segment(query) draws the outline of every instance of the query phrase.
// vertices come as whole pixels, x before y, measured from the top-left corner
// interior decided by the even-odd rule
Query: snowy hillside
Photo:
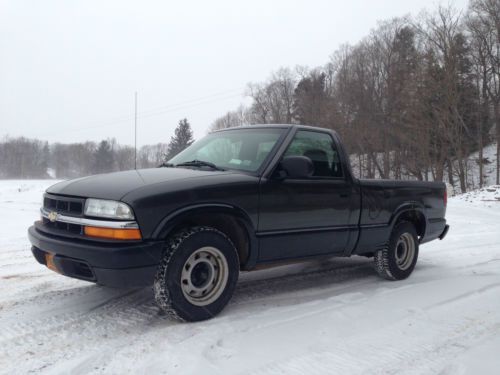
[[[496,168],[497,162],[496,150],[497,144],[493,143],[483,148],[483,157],[484,161],[483,166],[483,177],[484,179],[483,186],[488,186],[496,183]],[[473,190],[479,188],[479,166],[478,162],[479,158],[479,152],[474,152],[468,156],[465,162],[467,170],[466,183],[468,190]],[[354,175],[359,178],[360,176],[360,165],[359,155],[355,154],[350,155],[350,160]],[[450,189],[451,195],[460,194],[460,185],[458,176],[454,176],[454,187]],[[381,166],[383,163],[383,154],[377,154],[377,160]],[[448,182],[448,172],[445,168],[443,181]],[[363,161],[361,164],[366,163],[366,154],[361,157]],[[455,172],[458,168],[456,160],[453,164]],[[375,171],[375,178],[380,178],[378,171]],[[428,174],[428,179],[432,180],[433,178],[431,173]],[[394,173],[391,173],[390,178],[395,179]],[[413,176],[409,179],[416,179]],[[403,169],[403,175],[405,174]],[[407,176],[403,178],[409,178]]]
[[[200,323],[186,324],[174,322],[159,314],[149,289],[113,290],[58,275],[39,265],[31,256],[25,230],[37,217],[43,191],[52,181],[0,181],[0,305],[0,374],[44,373],[145,374],[237,374],[241,373],[272,374],[498,374],[500,363],[498,352],[500,345],[500,185],[449,199],[447,217],[451,226],[447,239],[423,245],[415,272],[408,280],[397,282],[385,281],[377,277],[370,260],[365,258],[335,259],[321,263],[316,261],[242,275],[233,300],[218,318]]]
[[[496,142],[487,146],[483,150],[483,157],[486,161],[483,173],[485,186],[492,185],[496,182]],[[475,152],[469,156],[469,163],[471,163],[471,172],[468,177],[468,184],[475,188],[479,187],[479,166],[476,161],[479,160],[479,153]]]

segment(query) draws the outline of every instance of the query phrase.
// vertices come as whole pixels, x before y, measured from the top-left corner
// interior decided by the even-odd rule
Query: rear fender
[[[423,228],[417,230],[421,236],[425,236],[425,231],[427,224],[427,219],[425,213],[425,208],[421,203],[417,202],[407,202],[400,205],[394,212],[391,217],[389,224],[390,232],[391,232],[396,224],[406,215],[410,213],[415,212],[422,216],[423,220]]]

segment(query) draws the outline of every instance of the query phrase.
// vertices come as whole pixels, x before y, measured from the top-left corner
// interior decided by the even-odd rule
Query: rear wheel
[[[219,313],[229,301],[235,288],[239,272],[239,262],[236,249],[228,237],[216,229],[208,227],[194,227],[180,232],[167,241],[162,260],[158,268],[154,284],[154,291],[156,302],[166,313],[175,318],[188,321],[198,321],[208,319]]]
[[[383,249],[376,251],[374,257],[375,267],[380,276],[389,280],[401,280],[410,276],[417,262],[419,249],[418,242],[418,237],[414,225],[408,222],[403,222],[396,225],[392,232],[387,246]]]

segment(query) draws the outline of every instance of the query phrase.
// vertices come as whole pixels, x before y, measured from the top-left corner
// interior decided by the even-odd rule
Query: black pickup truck
[[[448,230],[445,217],[447,198],[444,183],[382,180],[359,180],[353,176],[348,158],[336,133],[326,129],[293,125],[257,125],[214,132],[193,144],[160,168],[127,171],[93,176],[59,183],[49,188],[44,196],[41,217],[28,231],[34,257],[49,268],[64,275],[114,287],[131,287],[152,285],[157,303],[168,314],[176,318],[191,321],[207,319],[219,313],[229,301],[235,288],[240,270],[252,270],[259,266],[319,257],[362,255],[374,258],[375,269],[384,279],[395,280],[406,279],[415,268],[420,244],[445,236]]]

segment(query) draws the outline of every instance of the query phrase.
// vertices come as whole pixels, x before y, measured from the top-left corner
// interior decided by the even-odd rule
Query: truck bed
[[[446,187],[444,183],[438,182],[388,180],[360,179],[358,182],[361,194],[360,233],[355,253],[362,253],[371,251],[385,245],[392,222],[401,212],[409,208],[418,211],[423,217],[424,225],[420,229],[420,239],[422,243],[438,238],[445,228],[446,223],[444,219],[446,210],[445,201]]]

